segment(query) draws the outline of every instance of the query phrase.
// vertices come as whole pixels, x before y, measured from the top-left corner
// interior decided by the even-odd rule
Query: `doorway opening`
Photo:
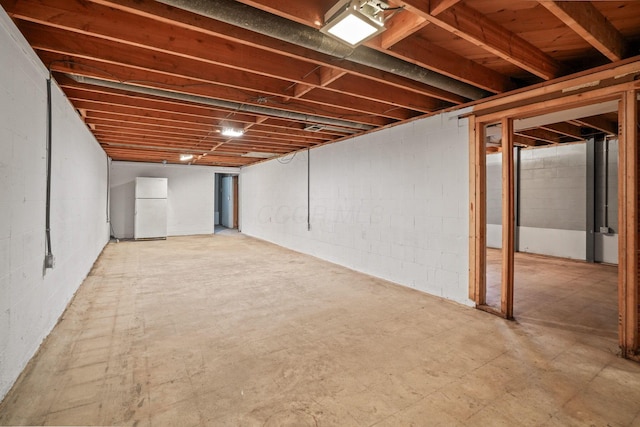
[[[239,230],[239,190],[238,175],[224,174],[215,174],[215,216],[214,220],[215,228],[215,234],[227,230]]]
[[[488,114],[472,116],[471,153],[472,168],[470,296],[478,308],[503,317],[568,329],[605,338],[605,345],[617,343],[623,356],[636,359],[638,355],[638,312],[638,171],[638,90],[632,85],[621,85],[618,91],[601,91],[598,96],[573,95],[562,99],[564,92],[556,99],[502,110],[494,107]]]

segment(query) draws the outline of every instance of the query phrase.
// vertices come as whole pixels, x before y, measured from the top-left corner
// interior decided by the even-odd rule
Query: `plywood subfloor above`
[[[634,0],[581,2],[512,0],[389,0],[390,9],[384,10],[386,32],[354,49],[320,33],[327,12],[338,0],[296,1],[255,0],[200,2],[193,0],[0,0],[2,5],[65,92],[109,156],[116,160],[180,163],[180,153],[195,156],[189,162],[202,165],[241,166],[336,141],[431,114],[494,95],[634,57],[640,53],[640,2]],[[245,131],[241,137],[224,136],[222,131],[229,127]],[[534,137],[534,145],[550,139]]]

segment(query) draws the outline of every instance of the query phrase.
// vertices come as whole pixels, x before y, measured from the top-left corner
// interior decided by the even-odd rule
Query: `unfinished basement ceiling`
[[[475,100],[527,86],[637,55],[640,38],[640,1],[411,0],[387,2],[385,32],[354,49],[320,33],[325,14],[337,0],[209,0],[0,0],[2,5],[46,65],[109,156],[115,160],[180,163],[180,154],[194,154],[191,164],[241,166],[395,124]],[[525,145],[567,142],[567,135],[616,130],[615,115],[599,115],[582,122],[562,122],[531,130],[519,137]],[[242,128],[245,135],[227,138],[221,134],[222,127]]]

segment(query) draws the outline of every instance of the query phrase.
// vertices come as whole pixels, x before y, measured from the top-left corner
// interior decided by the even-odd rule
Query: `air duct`
[[[140,86],[89,77],[67,74],[68,77],[80,83],[89,84],[109,88],[134,92],[149,95],[162,97],[182,101],[193,102],[216,107],[230,109],[235,111],[251,113],[266,116],[294,120],[316,124],[320,124],[340,127],[341,132],[352,134],[361,131],[373,130],[374,126],[343,120],[280,110],[271,108],[237,103],[201,96],[182,93],[159,89]]]
[[[364,46],[353,48],[322,33],[318,30],[269,13],[233,0],[157,0],[162,3],[198,14],[239,27],[332,56],[347,60],[420,82],[458,95],[472,100],[476,100],[492,94],[479,88],[418,66]]]

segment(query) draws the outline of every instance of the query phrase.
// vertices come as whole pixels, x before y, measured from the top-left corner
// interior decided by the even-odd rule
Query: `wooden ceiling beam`
[[[517,134],[513,134],[513,141],[515,145],[526,146],[530,147],[534,146],[539,145],[538,141],[536,139],[532,139],[527,137],[521,136]],[[498,148],[500,147],[496,147],[494,148]],[[498,151],[500,150],[496,150],[496,152]]]
[[[502,93],[515,88],[514,83],[507,77],[476,62],[468,59],[428,41],[422,38],[414,37],[399,42],[384,52],[398,58],[462,81],[494,93]]]
[[[206,117],[211,124],[193,124],[189,126],[203,126],[208,129],[220,121],[227,119],[231,111],[219,109],[212,107],[151,96],[95,86],[79,83],[62,75],[55,74],[55,78],[70,99],[89,100],[97,101],[106,104],[104,110],[108,114],[109,104],[121,106],[126,105],[134,106],[139,109],[143,109],[168,112],[179,110],[183,113],[190,113],[197,117]],[[290,122],[284,121],[278,125],[269,124],[263,125],[270,118],[253,116],[233,111],[233,120],[247,125],[254,124],[254,129],[260,129],[266,132],[285,135],[289,137],[301,136],[307,138],[322,140],[331,139],[343,133],[333,131],[309,132],[291,127],[298,122]],[[184,121],[180,122],[166,122],[164,126],[173,127],[180,126],[184,123],[189,123]],[[134,116],[119,116],[129,118]]]
[[[383,50],[387,49],[404,39],[410,36],[426,26],[430,23],[423,17],[407,11],[402,11],[385,22],[386,30],[366,45]]]
[[[237,147],[241,147],[247,151],[263,151],[265,150],[283,152],[287,152],[310,147],[317,144],[303,143],[279,144],[260,138],[251,138],[246,136],[236,139],[229,139],[224,142],[225,146],[229,145]]]
[[[210,66],[204,67],[196,61],[183,58],[175,58],[168,54],[160,53],[151,54],[143,49],[129,46],[125,48],[115,43],[89,36],[77,34],[73,36],[62,30],[27,22],[20,22],[20,28],[29,39],[34,49],[62,55],[73,55],[77,64],[86,61],[100,61],[74,71],[78,73],[92,75],[101,70],[108,78],[112,79],[117,76],[119,81],[141,81],[162,89],[168,87],[185,92],[207,96],[206,92],[220,86],[220,82],[226,80],[229,85],[224,96],[214,96],[214,98],[264,106],[263,99],[269,99],[269,95],[278,97],[287,92],[293,94],[291,86],[283,87],[285,82],[261,76],[252,76],[247,74],[233,75],[224,72],[217,76]],[[401,120],[407,116],[402,112],[389,110],[391,104],[371,101],[353,94],[334,93],[282,103],[275,99],[275,104],[282,109],[308,113],[313,111],[324,112],[329,117],[338,118],[352,114],[351,108],[363,114],[373,116],[386,116],[390,119]],[[140,79],[121,77],[126,69],[140,70],[153,74],[162,74],[159,78]],[[168,81],[177,78],[195,79],[196,82],[182,84],[176,83],[168,84]],[[343,102],[350,105],[350,109],[338,108]],[[52,62],[53,68],[61,68],[61,64]],[[263,82],[251,82],[257,78]],[[239,87],[245,80],[245,88]],[[163,83],[153,85],[154,81]],[[107,68],[116,68],[108,72]],[[382,117],[375,117],[379,121]]]
[[[572,122],[582,126],[589,127],[603,132],[609,135],[618,135],[618,124],[609,120],[602,116],[590,116],[592,117],[587,117],[573,120]]]
[[[151,71],[164,72],[201,80],[212,85],[221,82],[237,89],[243,82],[249,90],[262,90],[266,93],[279,95],[288,90],[284,86],[284,82],[275,79],[259,81],[251,84],[251,80],[258,77],[244,74],[232,82],[229,74],[217,73],[208,66],[204,68],[195,60],[184,57],[177,59],[162,51],[152,54],[146,53],[136,46],[127,46],[126,50],[118,45],[80,33],[71,38],[66,31],[27,22],[21,25],[23,33],[25,33],[35,48],[52,51],[63,54],[76,55],[88,59],[97,59],[115,63],[119,61],[125,65]],[[314,94],[305,98],[304,101],[311,101],[323,105],[322,109],[346,103],[364,114],[386,116],[395,120],[401,120],[416,115],[393,108],[400,104],[399,100],[392,105],[384,105],[383,100],[390,98],[395,101],[396,93],[402,93],[400,89],[388,92],[378,91],[359,101],[357,93],[342,93],[347,91],[344,87],[342,90],[335,90],[330,94]],[[424,112],[433,111],[437,103],[433,98],[422,97],[418,99],[414,96],[403,98]],[[353,86],[356,91],[361,90],[357,86],[364,86],[368,82],[363,81]],[[65,46],[65,51],[61,53],[57,46]],[[260,94],[253,94],[258,99]],[[372,101],[375,96],[378,100]]]
[[[333,0],[320,2],[305,2],[286,0],[240,0],[238,1],[252,7],[274,14],[299,23],[312,26],[319,28],[323,25],[325,13],[330,9],[337,0]]]
[[[63,86],[65,93],[69,99],[76,100],[81,100],[100,103],[105,105],[105,112],[110,105],[117,106],[126,106],[144,110],[171,112],[179,112],[182,114],[200,118],[207,118],[209,122],[213,125],[217,124],[228,116],[229,111],[219,111],[196,105],[184,105],[168,103],[164,103],[142,97],[137,98],[119,96],[114,94],[86,91]],[[252,119],[248,116],[243,116],[241,120],[234,115],[235,120],[248,122]]]
[[[100,117],[108,117],[117,120],[131,120],[145,122],[161,123],[169,125],[182,126],[189,124],[213,126],[219,124],[218,119],[212,122],[209,117],[205,117],[190,115],[174,111],[148,110],[132,106],[115,105],[111,104],[107,106],[98,102],[89,101],[82,99],[72,99],[74,105],[80,106],[86,109],[90,118],[95,116]],[[286,129],[288,125],[296,134],[303,135],[309,134],[315,136],[316,132],[308,132],[295,127],[298,123],[280,120],[273,124],[258,125],[253,129],[258,129],[263,132],[272,133],[280,132]],[[319,136],[323,141],[339,138],[346,134],[334,131],[321,131]]]
[[[87,120],[93,123],[106,125],[110,123],[116,126],[128,126],[141,127],[152,126],[159,129],[172,129],[188,131],[197,131],[206,132],[213,128],[211,124],[194,121],[178,120],[171,120],[164,118],[158,118],[147,116],[142,117],[114,112],[108,109],[102,110],[92,110],[88,111],[88,116]]]
[[[9,13],[14,18],[62,29],[135,47],[148,49],[188,59],[271,77],[285,80],[317,84],[317,75],[311,72],[316,66],[309,62],[281,55],[252,46],[233,42],[216,36],[202,33],[109,8],[91,2],[76,0],[48,0],[44,3],[33,0],[21,0]],[[252,57],[251,61],[245,60]]]
[[[585,1],[574,2],[570,1],[555,1],[546,0],[538,2],[610,60],[615,62],[625,58],[628,50],[628,43],[622,35],[591,2]]]
[[[584,139],[581,132],[581,127],[567,122],[560,122],[562,123],[557,123],[540,126],[543,129],[561,134],[565,136],[573,138],[577,140],[582,140]]]
[[[560,135],[554,132],[544,129],[539,128],[535,129],[531,129],[527,130],[515,131],[514,133],[522,137],[540,141],[544,141],[551,144],[556,144],[562,142]]]
[[[92,2],[145,17],[205,34],[224,38],[234,43],[242,43],[292,58],[304,60],[314,64],[358,75],[362,77],[379,83],[380,85],[407,89],[419,94],[430,96],[457,104],[467,102],[464,98],[441,89],[399,76],[387,73],[377,69],[347,61],[337,61],[334,57],[265,36],[237,27],[182,10],[168,7],[161,3],[150,0],[137,0],[133,3],[129,0],[91,0]]]
[[[222,141],[224,139],[216,138],[205,139],[199,138],[180,138],[156,135],[149,133],[137,133],[101,130],[97,130],[94,134],[99,142],[104,143],[110,141],[134,141],[151,145],[156,145],[166,147],[189,147],[201,150],[205,147],[210,147],[211,145]]]
[[[334,57],[265,36],[237,27],[182,10],[168,7],[161,3],[150,0],[137,0],[133,3],[129,0],[90,0],[93,2],[128,12],[192,30],[225,38],[233,42],[246,44],[294,58],[303,59],[315,64],[357,75],[377,82],[381,85],[402,88],[457,104],[467,102],[465,98],[435,87],[373,68],[347,61],[337,61]]]
[[[430,7],[430,15],[436,16],[460,2],[460,0],[431,0],[429,5]]]
[[[340,92],[345,91],[350,88],[351,92],[354,93],[366,99],[377,100],[383,97],[387,99],[388,103],[397,108],[407,108],[414,111],[425,113],[429,113],[439,109],[446,108],[455,105],[449,102],[424,96],[416,95],[409,91],[401,89],[394,89],[388,92],[382,92],[380,87],[375,84],[369,84],[360,77],[347,74],[341,78],[335,80],[327,85],[327,88]]]
[[[108,146],[112,147],[121,146],[147,148],[152,148],[161,150],[201,154],[213,152],[224,145],[227,152],[245,153],[252,151],[264,151],[280,153],[285,153],[310,147],[309,145],[303,144],[288,146],[279,146],[266,143],[256,142],[247,142],[243,144],[236,144],[230,143],[226,140],[217,141],[212,143],[196,145],[196,144],[181,143],[168,144],[161,140],[143,139],[137,137],[133,137],[106,135],[99,136],[100,144],[104,147]]]
[[[113,126],[133,127],[142,129],[147,128],[163,129],[198,132],[204,133],[208,132],[212,129],[212,125],[193,122],[179,121],[170,121],[146,117],[142,118],[126,115],[117,114],[105,111],[90,111],[87,118],[87,122],[98,125]],[[263,135],[286,141],[293,140],[307,141],[311,143],[316,143],[339,138],[342,134],[325,132],[312,132],[281,126],[268,125],[255,125],[251,128],[252,132],[257,132]]]
[[[354,131],[350,129],[343,128],[338,126],[330,126],[322,124],[313,123],[293,122],[290,123],[282,119],[276,118],[270,118],[263,124],[270,127],[285,128],[290,128],[305,132],[310,132],[303,130],[310,126],[319,126],[322,130],[318,131],[314,131],[311,133],[325,133],[340,137],[348,135],[354,133]]]
[[[323,87],[328,85],[347,74],[345,71],[334,68],[324,66],[319,69],[320,77],[320,82]]]
[[[132,135],[137,134],[144,134],[182,138],[194,138],[207,139],[210,133],[220,134],[210,129],[209,132],[203,131],[194,131],[179,129],[164,128],[153,125],[108,121],[97,119],[89,119],[87,123],[95,126],[94,132],[120,132]]]
[[[136,121],[112,120],[91,117],[87,119],[87,123],[95,126],[97,130],[117,130],[137,132],[151,132],[159,134],[199,137],[204,138],[213,132],[218,133],[210,127],[202,129],[187,129],[175,127],[164,126],[160,126],[156,124],[135,122]],[[325,141],[328,139],[334,139],[334,137],[320,139],[300,136],[293,134],[277,133],[273,131],[261,131],[251,127],[250,131],[251,135],[255,135],[267,138],[275,142],[287,144],[300,142],[309,144],[313,144]]]
[[[512,63],[525,70],[546,80],[550,80],[563,74],[564,68],[560,63],[524,39],[491,20],[479,12],[464,4],[460,3],[445,10],[436,16],[431,15],[428,3],[423,0],[404,0],[403,4],[411,11],[424,17],[432,23],[505,60]]]
[[[290,101],[286,104],[262,95],[233,89],[217,85],[213,82],[205,82],[188,77],[178,76],[166,73],[161,73],[148,69],[142,69],[124,64],[114,64],[97,60],[73,56],[63,53],[41,52],[39,54],[45,64],[51,64],[51,68],[55,71],[72,74],[78,74],[110,80],[144,83],[144,86],[165,90],[169,88],[180,88],[181,92],[205,97],[261,107],[266,107],[276,110],[287,111],[339,119],[353,115],[353,111],[333,104],[320,106],[316,103],[301,99]],[[382,126],[392,123],[393,119],[382,117],[366,109],[349,121],[375,126]],[[333,98],[334,104],[337,98]]]
[[[212,120],[210,117],[196,116],[176,111],[172,111],[152,110],[130,106],[100,103],[100,102],[86,100],[81,98],[70,98],[76,107],[85,108],[91,116],[95,113],[104,114],[109,114],[115,117],[124,116],[128,116],[133,119],[137,118],[141,120],[153,119],[157,120],[161,120],[166,123],[174,123],[177,125],[185,123],[190,123],[216,125],[220,121],[216,119]]]
[[[340,69],[354,73],[368,79],[375,79],[380,84],[398,87],[409,87],[416,92],[446,100],[455,103],[466,102],[463,98],[443,90],[415,82],[411,85],[408,85],[409,80],[373,69],[346,61],[336,63],[335,58],[285,43],[271,40],[267,37],[257,35],[253,33],[249,36],[244,34],[242,29],[235,27],[231,30],[227,24],[212,20],[206,20],[199,16],[197,21],[185,11],[171,11],[176,14],[172,18],[181,21],[185,27],[208,34],[223,35],[221,30],[214,31],[210,28],[224,28],[233,38],[234,42],[240,41],[252,45],[256,45],[279,53],[288,52],[292,57],[310,60],[320,65],[329,65],[333,68]],[[152,17],[163,22],[168,19],[167,11],[162,9],[162,5],[153,7],[153,5],[141,0],[135,3],[135,9],[128,3],[122,0],[94,0],[94,2],[117,7],[132,13],[136,12],[148,17]],[[209,27],[203,28],[209,22],[216,24]],[[174,26],[177,22],[172,22]]]
[[[181,164],[185,164],[189,162],[180,161],[178,152],[165,151],[160,149],[148,148],[141,148],[122,146],[114,147],[104,146],[106,152],[112,159],[117,161],[121,160],[125,161],[154,162],[159,163],[166,159],[168,163]],[[223,166],[242,166],[254,163],[259,159],[237,156],[212,156],[210,153],[207,157],[208,164]]]

